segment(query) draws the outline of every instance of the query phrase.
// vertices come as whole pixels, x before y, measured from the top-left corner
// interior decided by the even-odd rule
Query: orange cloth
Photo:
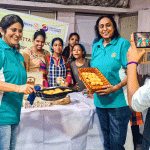
[[[136,125],[142,125],[143,124],[142,113],[140,112],[132,112],[132,114],[130,118],[130,122],[131,126]]]

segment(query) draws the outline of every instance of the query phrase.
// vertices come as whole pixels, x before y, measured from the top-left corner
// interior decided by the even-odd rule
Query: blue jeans
[[[147,140],[147,139],[143,137],[142,146],[142,150],[149,150],[150,148],[150,141]]]
[[[96,110],[100,121],[101,129],[103,133],[104,139],[104,146],[105,150],[125,150],[124,146],[123,145],[125,144],[127,132],[127,129],[130,117],[131,117],[131,111],[129,107],[127,106],[123,107],[117,108],[100,108],[96,107]]]
[[[19,123],[11,125],[0,125],[0,150],[15,150],[16,140],[18,129]]]

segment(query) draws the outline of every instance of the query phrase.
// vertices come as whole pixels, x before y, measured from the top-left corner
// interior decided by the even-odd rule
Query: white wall
[[[137,32],[138,28],[138,15],[134,16],[130,16],[122,17],[120,20],[121,31],[120,29],[121,32],[120,33],[121,37],[127,39],[129,42],[130,40],[131,35],[133,32]]]
[[[138,31],[140,32],[144,32],[145,31],[150,32],[150,8],[146,10],[139,10],[138,13]]]
[[[94,28],[96,21],[100,15],[99,16],[97,15],[93,16],[95,15],[85,15],[81,14],[83,15],[76,15],[76,20],[75,24],[76,28],[76,32],[80,35],[80,43],[81,43],[85,46],[87,54],[91,54],[92,50],[92,43],[95,37],[95,33]]]
[[[64,22],[69,23],[68,33],[67,36],[66,45],[68,45],[68,38],[70,34],[70,33],[75,32],[75,12],[57,12],[57,20],[60,21]]]

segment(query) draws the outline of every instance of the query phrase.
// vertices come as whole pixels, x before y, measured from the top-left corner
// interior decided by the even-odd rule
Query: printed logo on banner
[[[45,32],[48,31],[48,28],[46,24],[42,24],[42,28]]]
[[[32,23],[30,23],[26,21],[24,21],[24,26],[31,27],[33,27]]]
[[[50,25],[48,27],[49,32],[48,30],[48,32],[52,34],[61,35],[61,32],[62,28],[61,27],[57,27]]]
[[[57,35],[61,35],[62,27],[58,27],[58,25],[56,28],[56,26],[44,24],[36,23],[32,21],[24,20],[24,27],[25,29],[36,30],[40,28],[42,25],[42,28],[45,32]]]
[[[36,23],[32,26],[36,29],[39,29],[39,24]]]

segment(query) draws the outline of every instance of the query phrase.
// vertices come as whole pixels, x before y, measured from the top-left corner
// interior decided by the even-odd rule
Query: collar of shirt
[[[98,43],[97,46],[97,47],[101,48],[99,47],[104,48],[103,43],[104,39],[102,38],[101,38]],[[111,40],[110,43],[106,44],[109,45],[115,45],[118,39],[117,37],[117,39],[115,38]]]
[[[18,48],[12,47],[14,48],[11,47],[6,43],[1,39],[3,38],[0,38],[0,42],[3,48],[4,46],[5,50],[10,50],[16,53],[18,52],[17,49]]]
[[[57,60],[53,55],[52,53],[52,57],[51,55],[52,59],[54,59],[57,63],[57,67],[59,63],[59,62],[62,58],[62,55],[61,58]]]

